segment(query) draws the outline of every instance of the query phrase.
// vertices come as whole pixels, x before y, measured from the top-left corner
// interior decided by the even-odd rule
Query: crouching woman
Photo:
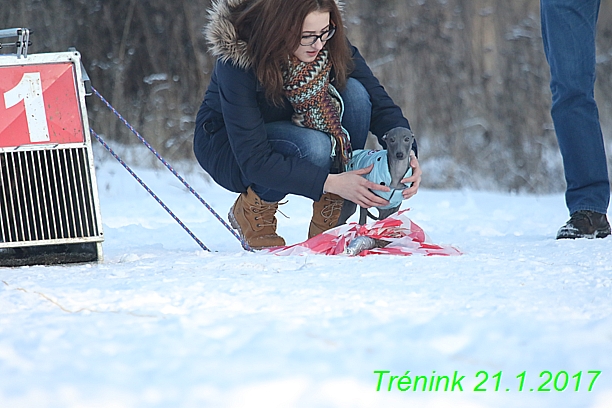
[[[383,135],[394,127],[409,127],[408,121],[377,80],[358,51],[346,38],[337,0],[218,0],[212,4],[206,35],[212,54],[217,58],[208,88],[196,119],[194,150],[198,162],[218,184],[229,190],[240,194],[229,213],[229,221],[253,249],[285,245],[285,241],[276,233],[278,203],[288,194],[296,194],[313,199],[313,212],[308,238],[345,222],[355,210],[355,204],[365,208],[387,205],[386,201],[373,192],[390,190],[362,178],[372,167],[345,172],[352,149],[363,149],[369,131],[376,135],[384,146]],[[421,172],[416,157],[411,162],[413,175],[403,181],[413,185],[402,192],[405,199],[417,193],[421,177]]]

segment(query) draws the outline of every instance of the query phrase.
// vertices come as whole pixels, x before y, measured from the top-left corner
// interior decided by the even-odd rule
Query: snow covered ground
[[[0,407],[351,407],[612,407],[612,238],[600,240],[555,241],[554,234],[567,217],[562,195],[534,196],[464,191],[424,190],[403,206],[412,208],[408,215],[428,233],[434,243],[456,245],[464,254],[458,257],[372,256],[360,258],[313,256],[282,257],[242,251],[238,242],[166,169],[137,172],[213,252],[204,252],[116,162],[105,162],[97,172],[105,234],[104,263],[46,267],[0,268]],[[282,210],[290,219],[279,216],[279,230],[289,244],[305,240],[311,210],[310,201],[292,196]],[[207,182],[196,173],[185,177],[223,217],[237,196]]]

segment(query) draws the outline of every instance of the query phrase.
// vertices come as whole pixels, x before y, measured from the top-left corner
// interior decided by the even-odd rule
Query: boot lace
[[[278,210],[278,206],[286,204],[288,202],[271,203],[267,203],[262,201],[260,205],[252,205],[250,209],[252,213],[257,214],[253,219],[257,221],[257,227],[274,227],[276,224],[275,214],[277,211],[287,218],[289,218],[285,214]]]
[[[333,217],[335,212],[341,212],[344,200],[345,199],[339,198],[341,199],[336,199],[328,197],[324,199],[330,203],[324,205],[321,211],[321,215],[325,218],[328,219]]]

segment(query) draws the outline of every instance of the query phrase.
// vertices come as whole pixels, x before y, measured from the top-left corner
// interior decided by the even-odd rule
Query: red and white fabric
[[[419,254],[427,256],[451,256],[462,255],[459,250],[451,246],[445,246],[433,244],[423,229],[407,217],[407,209],[398,212],[385,219],[377,221],[371,224],[361,225],[357,223],[351,223],[334,228],[305,241],[294,245],[264,249],[263,251],[277,255],[293,255],[312,254],[335,255],[345,255],[345,250],[353,238],[360,236],[366,236],[391,242],[385,248],[374,248],[362,251],[359,256],[379,254],[409,256],[415,254]]]

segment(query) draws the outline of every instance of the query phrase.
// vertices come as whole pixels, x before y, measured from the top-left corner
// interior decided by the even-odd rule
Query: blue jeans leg
[[[325,133],[312,129],[300,127],[288,121],[279,121],[265,124],[269,142],[274,150],[286,156],[295,156],[309,161],[315,165],[321,167],[328,169],[331,167],[331,141],[330,136]],[[243,180],[245,185],[250,185],[255,193],[263,200],[269,202],[276,202],[282,200],[288,193],[250,183],[246,175],[243,175]]]
[[[597,106],[594,97],[596,47],[595,36],[600,0],[541,0],[541,11],[542,31],[545,53],[550,66],[552,99],[551,113],[563,161],[567,186],[566,201],[570,214],[580,210],[589,210],[603,213],[607,212],[610,195],[610,188],[605,151]]]
[[[296,156],[308,160],[316,166],[324,167],[329,170],[332,164],[331,153],[331,140],[328,134],[312,129],[299,127],[288,121],[266,123],[266,128],[269,142],[274,150],[286,156]],[[372,108],[369,95],[364,86],[357,79],[350,78],[345,89],[340,92],[344,102],[344,110],[342,120],[342,124],[349,133],[353,149],[363,149],[368,135]],[[248,177],[243,175],[243,181],[245,185],[249,185],[262,200],[269,202],[276,202],[282,200],[288,193],[253,184],[248,181]]]
[[[353,150],[363,149],[366,142],[370,126],[372,106],[369,94],[363,85],[357,80],[353,78],[349,78],[345,89],[340,92],[344,103],[344,111],[342,119],[342,125],[349,133]]]

